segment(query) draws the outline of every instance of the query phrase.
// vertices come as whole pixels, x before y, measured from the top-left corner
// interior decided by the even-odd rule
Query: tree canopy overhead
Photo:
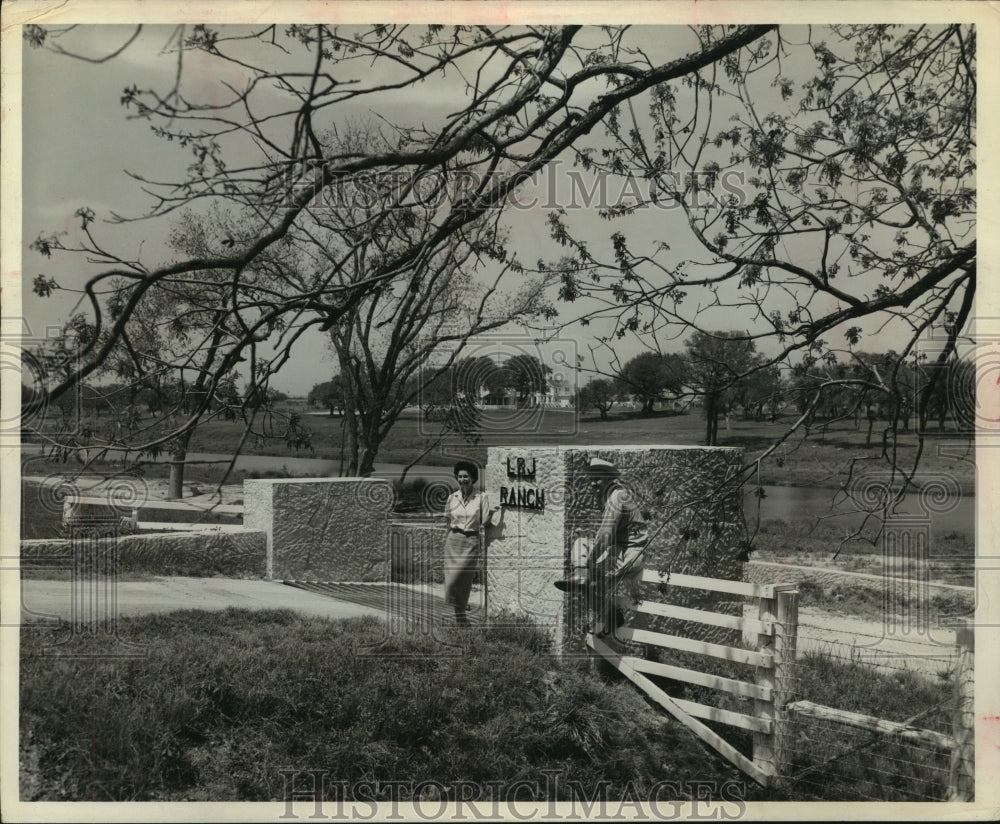
[[[700,250],[686,258],[671,250],[666,238],[641,238],[644,251],[624,231],[611,235],[611,259],[604,263],[570,232],[558,212],[552,218],[554,234],[574,252],[564,264],[563,296],[575,300],[583,293],[604,298],[619,320],[619,331],[686,330],[702,311],[735,309],[760,323],[754,338],[775,337],[787,350],[808,348],[835,330],[846,343],[856,344],[863,331],[857,323],[872,315],[895,316],[918,333],[971,301],[975,267],[975,37],[971,27],[944,27],[834,26],[823,32],[805,27],[786,28],[685,77],[680,84],[659,84],[649,97],[647,110],[624,106],[606,119],[607,147],[573,146],[579,161],[605,175],[646,182],[630,198],[602,210],[609,219],[655,205],[681,213]],[[715,298],[692,311],[684,301],[696,289]]]
[[[208,395],[251,350],[272,349],[263,371],[279,370],[308,329],[331,330],[446,257],[456,243],[472,244],[490,226],[482,267],[525,277],[537,269],[559,280],[563,323],[611,318],[610,340],[632,334],[664,341],[727,327],[736,313],[761,356],[751,367],[757,370],[799,351],[814,357],[853,346],[886,327],[902,335],[894,348],[903,363],[930,329],[944,329],[948,340],[937,357],[947,361],[970,315],[975,289],[975,30],[967,24],[933,26],[718,26],[653,28],[618,26],[179,26],[160,44],[176,67],[159,86],[129,80],[120,95],[125,115],[146,123],[158,138],[191,153],[175,174],[133,171],[136,183],[152,196],[151,221],[224,203],[236,217],[233,233],[213,233],[203,249],[153,264],[112,248],[92,207],[80,206],[75,231],[62,236],[40,227],[32,248],[43,256],[67,253],[87,256],[101,266],[83,287],[95,333],[82,347],[77,368],[51,385],[52,398],[88,377],[127,343],[130,322],[171,282],[210,273],[221,287],[217,324],[225,330],[205,384]],[[501,231],[535,176],[569,170],[571,162],[589,182],[614,180],[616,196],[575,211],[558,184],[553,208],[532,211],[567,253],[560,261],[534,264],[519,257],[517,238]],[[24,28],[28,47],[58,49],[72,61],[74,29]],[[276,266],[307,242],[324,253],[308,277]],[[361,144],[341,138],[361,112],[379,119],[379,137]],[[67,286],[40,273],[34,285],[40,295]],[[109,314],[103,294],[115,282],[116,310]],[[334,214],[338,244],[322,238]],[[880,380],[891,381],[899,370],[879,371]],[[609,220],[596,233],[594,212]]]
[[[879,335],[887,335],[895,351],[881,372],[857,372],[837,381],[816,382],[812,401],[847,385],[899,398],[914,389],[913,365],[923,340],[935,336],[935,364],[916,401],[922,420],[971,317],[976,285],[976,41],[973,26],[943,26],[880,26],[783,27],[675,82],[658,84],[643,101],[620,106],[604,120],[604,145],[574,144],[576,160],[625,196],[599,210],[612,225],[606,245],[593,242],[593,231],[579,232],[569,209],[550,214],[551,233],[569,252],[558,264],[563,298],[574,303],[599,302],[601,307],[584,311],[585,319],[610,318],[614,325],[606,340],[635,335],[658,341],[681,338],[691,346],[738,317],[748,330],[740,339],[763,354],[730,371],[731,382],[798,354],[808,364],[844,356]],[[897,471],[895,440],[881,457]],[[661,229],[650,237],[651,220],[639,215],[655,212]]]
[[[595,128],[619,104],[669,79],[682,77],[763,36],[769,27],[734,27],[696,40],[689,54],[658,61],[623,45],[624,30],[571,27],[416,27],[385,25],[349,28],[273,25],[233,30],[201,26],[175,31],[166,47],[176,56],[178,70],[164,89],[126,85],[120,100],[129,117],[145,120],[158,138],[190,149],[194,160],[174,178],[153,179],[137,171],[132,175],[155,199],[148,218],[220,199],[241,210],[249,232],[225,239],[203,253],[155,267],[105,248],[92,208],[78,209],[79,231],[73,239],[41,230],[31,247],[42,255],[76,251],[108,265],[84,286],[99,334],[85,355],[76,380],[92,372],[122,339],[128,318],[155,284],[193,272],[215,270],[227,273],[232,290],[226,309],[243,331],[232,343],[233,356],[268,337],[276,327],[328,326],[333,312],[348,317],[371,292],[421,266],[469,224],[487,213],[499,216],[515,188]],[[352,201],[369,197],[375,186],[385,207],[375,216],[363,212],[336,259],[328,262],[328,280],[269,301],[241,299],[255,261],[299,230],[305,231],[322,210],[343,208],[350,217]],[[338,273],[393,220],[397,209],[424,209],[428,230],[397,246],[346,288],[335,284]],[[323,139],[360,105],[376,112],[385,124],[386,139],[361,148]],[[422,111],[418,122],[394,122],[391,112],[405,94],[436,87],[450,92],[447,110]],[[129,279],[134,286],[117,319],[106,318],[98,295],[112,277]],[[29,45],[69,50],[65,38],[33,25],[24,31]],[[49,291],[54,284],[40,275],[35,289]],[[384,189],[391,184],[393,197],[385,204]],[[512,257],[510,249],[498,249],[500,258]],[[318,306],[323,317],[308,314]]]

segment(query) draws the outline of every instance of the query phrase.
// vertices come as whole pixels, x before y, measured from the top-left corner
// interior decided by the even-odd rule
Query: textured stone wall
[[[280,580],[349,581],[384,581],[388,579],[389,551],[387,519],[394,498],[390,482],[378,479],[330,478],[331,479],[244,480],[244,525],[267,533],[267,577]]]
[[[554,633],[557,643],[562,643],[564,633],[563,618],[563,595],[553,587],[553,582],[563,577],[568,546],[565,519],[566,500],[568,491],[567,451],[557,447],[505,448],[488,449],[488,458],[485,476],[485,489],[494,501],[501,502],[501,488],[542,489],[545,493],[544,509],[502,507],[502,525],[489,533],[486,554],[488,609],[491,614],[506,612],[526,616]],[[506,462],[508,457],[515,461],[518,456],[534,458],[534,479],[511,480],[508,476]]]
[[[118,571],[167,576],[261,578],[265,575],[266,549],[266,536],[261,532],[248,529],[240,532],[210,533],[169,533],[125,535],[96,541],[98,548],[110,547],[113,540],[117,545]],[[26,571],[69,569],[72,564],[74,542],[63,538],[21,541],[21,564]],[[90,539],[80,543],[91,544]]]
[[[743,552],[746,538],[741,490],[735,485],[743,465],[742,450],[731,448],[687,447],[637,447],[629,449],[592,447],[586,454],[575,457],[571,471],[581,485],[587,484],[585,468],[590,456],[614,462],[622,471],[622,482],[645,510],[651,539],[646,554],[645,569],[735,580],[743,579]],[[640,591],[641,599],[740,615],[742,602],[727,596],[691,588],[644,584]],[[720,643],[738,643],[740,634],[720,628],[639,614],[628,617],[630,625]],[[596,501],[581,512],[583,522],[601,516]]]
[[[568,649],[579,647],[582,599],[561,594],[552,584],[569,571],[569,551],[575,536],[595,533],[603,506],[602,492],[585,471],[591,457],[612,461],[621,471],[621,480],[645,511],[651,536],[645,568],[737,580],[742,578],[745,535],[740,490],[734,483],[742,467],[742,450],[729,448],[685,447],[530,447],[489,449],[485,488],[496,496],[501,486],[538,488],[545,491],[544,510],[505,508],[502,531],[488,548],[489,606],[491,613],[507,610],[527,615],[552,630],[558,643]],[[727,597],[690,589],[643,585],[639,597],[737,614],[741,606]],[[630,617],[631,624],[725,643],[735,640],[730,631],[639,615]],[[515,467],[518,456],[536,468],[534,479],[509,479],[508,458]]]

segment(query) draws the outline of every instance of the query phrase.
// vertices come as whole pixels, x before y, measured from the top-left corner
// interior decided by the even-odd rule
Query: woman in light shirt
[[[481,549],[480,529],[499,523],[499,506],[491,507],[486,492],[474,492],[474,485],[479,479],[478,467],[471,462],[461,461],[454,465],[454,474],[460,488],[450,495],[446,501],[444,512],[448,530],[444,546],[445,597],[447,602],[453,605],[457,625],[468,625],[467,610],[472,583],[479,564]]]

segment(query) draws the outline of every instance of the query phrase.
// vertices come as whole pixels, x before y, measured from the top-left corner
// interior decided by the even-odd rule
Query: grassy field
[[[424,465],[449,465],[459,456],[484,462],[488,445],[528,446],[532,443],[571,445],[696,445],[704,442],[704,419],[697,410],[682,414],[658,412],[649,415],[613,410],[607,420],[569,410],[485,412],[475,442],[453,435],[423,458]],[[881,437],[886,424],[877,421],[870,448],[866,446],[866,431],[856,429],[851,422],[842,421],[825,426],[820,424],[792,436],[760,465],[763,484],[838,488],[854,463],[856,471],[885,471]],[[975,472],[971,437],[928,438],[921,460],[920,471],[931,475],[945,473],[955,478],[966,494],[974,492]],[[244,454],[340,459],[343,433],[341,418],[306,414],[302,418],[312,437],[312,450],[294,450],[278,439],[244,446]],[[414,409],[401,416],[381,445],[376,463],[407,464],[435,442],[436,427],[424,423]],[[720,424],[719,445],[743,447],[747,464],[754,464],[778,437],[786,433],[794,420],[790,415],[775,422],[742,420],[734,416],[728,425]],[[242,436],[242,424],[217,420],[204,423],[194,434],[189,451],[228,453],[236,448]],[[898,465],[909,467],[917,454],[917,436],[904,432],[896,445]],[[187,476],[192,480],[214,482],[222,470],[190,467]],[[157,478],[166,468],[149,466],[146,472]],[[947,445],[947,455],[938,454],[941,444]]]
[[[589,797],[604,784],[609,798],[619,798],[630,781],[640,794],[664,778],[682,783],[676,792],[683,798],[685,780],[744,780],[707,751],[683,728],[650,711],[630,684],[606,682],[578,663],[562,663],[546,655],[548,638],[526,624],[450,635],[444,640],[467,647],[465,656],[441,656],[443,648],[423,636],[390,636],[383,642],[384,624],[372,618],[336,622],[303,618],[288,612],[229,611],[220,613],[189,611],[120,621],[121,636],[134,644],[148,644],[148,657],[132,660],[60,654],[114,652],[111,639],[83,640],[43,653],[64,632],[39,628],[22,632],[21,672],[22,798],[40,800],[280,800],[284,784],[279,769],[325,769],[351,788],[363,781],[442,782],[498,782],[501,793],[519,781],[545,782],[543,770],[559,771],[562,798],[577,781]],[[377,655],[358,655],[369,646]]]
[[[480,430],[481,442],[472,444],[456,436],[447,441],[447,455],[439,448],[431,452],[423,462],[450,465],[456,453],[484,462],[488,445],[560,444],[565,445],[698,445],[704,442],[704,419],[697,411],[684,414],[660,413],[644,416],[629,412],[610,414],[608,420],[568,410],[552,409],[537,413],[486,413]],[[845,421],[826,427],[819,426],[807,433],[797,433],[762,464],[762,479],[766,484],[838,487],[853,461],[859,461],[859,468],[871,464],[885,465],[881,458],[881,431],[877,425],[870,449],[866,447],[866,432]],[[719,445],[743,447],[747,464],[755,462],[794,422],[790,416],[773,423],[741,420],[734,417],[728,427],[720,424]],[[400,418],[379,451],[379,462],[406,464],[432,443],[434,433],[414,413]],[[952,474],[969,493],[974,483],[974,467],[969,461],[951,456],[968,447],[967,459],[971,459],[971,438],[948,438],[949,456],[938,455],[939,440],[930,440],[921,459],[921,470],[928,473],[945,472]],[[317,416],[306,419],[306,425],[313,434],[314,456],[335,459],[340,458],[341,420]],[[224,451],[235,445],[239,429],[222,421],[198,431],[193,449]],[[897,459],[901,466],[910,465],[917,453],[917,437],[911,433],[902,435],[897,446]],[[290,454],[282,445],[274,444],[256,454]]]
[[[878,575],[882,574],[884,565],[883,546],[874,528],[867,529],[862,537],[844,541],[844,527],[836,527],[824,522],[817,524],[811,519],[791,517],[765,520],[753,538],[754,553],[752,557],[757,560],[800,564],[810,566],[838,568],[844,571]],[[930,579],[937,582],[965,586],[973,586],[975,552],[974,525],[970,524],[968,532],[957,530],[933,533],[931,551],[926,561]],[[853,601],[858,601],[854,594],[830,593],[840,601],[845,595]],[[864,610],[853,614],[867,614]]]
[[[688,414],[656,413],[650,416],[613,412],[605,422],[594,416],[580,416],[571,410],[547,410],[543,412],[491,413],[484,417],[481,441],[473,445],[457,438],[431,451],[421,463],[450,465],[459,455],[485,462],[487,446],[545,444],[588,445],[699,444],[703,436],[703,417],[695,411]],[[855,459],[855,473],[886,470],[876,432],[874,448],[865,448],[866,433],[844,422],[793,436],[761,465],[761,481],[767,485],[793,485],[807,487],[836,487],[843,483]],[[825,566],[876,574],[881,571],[881,546],[871,529],[865,539],[843,542],[843,530],[790,512],[782,521],[765,522],[753,537],[754,558]],[[971,560],[975,555],[973,527],[967,530],[933,535],[932,580],[963,585],[972,584]],[[966,453],[971,447],[968,439],[928,440],[920,465],[921,476],[929,479],[945,473],[955,480],[966,495],[974,492],[975,467]],[[244,454],[266,454],[284,457],[321,457],[334,460],[340,457],[341,419],[306,415],[305,424],[313,434],[313,450],[294,450],[277,441],[260,448],[247,447]],[[743,447],[748,465],[789,428],[790,418],[772,423],[733,419],[728,427],[720,426],[720,445]],[[407,464],[434,440],[415,412],[402,417],[384,442],[376,464]],[[227,452],[236,448],[242,435],[240,424],[214,420],[196,430],[190,451]],[[58,536],[60,514],[43,508],[30,488],[23,488],[23,538]],[[219,482],[223,471],[219,467],[193,464],[186,467],[186,481],[204,486]],[[36,456],[24,460],[24,474],[35,475],[64,472],[68,466]],[[905,466],[916,456],[917,438],[911,434],[900,437],[898,460]],[[236,484],[253,477],[289,477],[287,470],[261,472],[235,471],[227,481]],[[146,479],[165,478],[169,470],[165,464],[146,464],[138,470]],[[421,499],[413,480],[397,497],[400,507]],[[868,615],[874,608],[851,595],[856,614]],[[945,454],[939,454],[942,443],[949,447]]]
[[[612,445],[699,444],[703,436],[703,417],[695,411],[688,414],[656,413],[650,416],[612,412],[607,421],[566,410],[546,410],[541,413],[491,413],[484,418],[481,442],[472,444],[457,438],[431,451],[421,463],[450,465],[459,455],[484,462],[488,445],[519,444]],[[865,448],[866,433],[844,422],[792,437],[761,465],[761,481],[767,485],[793,485],[807,487],[836,487],[844,482],[854,460],[856,473],[885,470],[876,428],[875,447]],[[877,572],[880,559],[878,546],[870,541],[851,541],[841,546],[842,532],[789,514],[784,522],[765,525],[754,538],[756,557],[771,559],[792,556],[808,564],[828,557],[839,547],[841,554],[838,566],[852,571]],[[975,467],[966,451],[972,448],[967,438],[928,441],[919,468],[924,478],[946,474],[955,480],[966,495],[974,492]],[[276,441],[260,448],[247,447],[244,454],[266,454],[284,457],[320,457],[337,460],[340,455],[341,419],[309,415],[304,420],[313,437],[313,450],[293,450]],[[403,415],[384,442],[376,464],[405,464],[421,453],[434,439],[415,413]],[[742,447],[749,465],[791,424],[790,418],[772,423],[732,419],[730,427],[720,426],[720,445]],[[935,535],[935,581],[970,584],[968,564],[952,565],[952,560],[974,556],[972,527],[962,534]],[[228,452],[236,448],[241,436],[241,426],[235,423],[213,420],[196,430],[190,451]],[[52,537],[56,515],[42,510],[25,494],[24,537]],[[214,484],[221,478],[222,469],[189,464],[185,472],[187,483]],[[36,456],[25,462],[24,473],[38,475],[64,471],[68,466]],[[897,458],[904,467],[915,458],[918,440],[912,434],[901,436]],[[232,484],[254,476],[283,477],[290,473],[275,470],[264,473],[236,471],[227,479]],[[164,464],[145,464],[140,470],[145,478],[165,478],[168,471]],[[939,445],[948,445],[947,454],[939,454]]]
[[[866,747],[826,764],[844,745],[816,747],[804,729],[793,757],[798,779],[764,792],[645,700],[616,674],[547,656],[548,638],[527,624],[451,633],[442,640],[465,647],[464,656],[441,656],[442,648],[423,636],[383,636],[384,626],[374,618],[338,621],[304,618],[288,612],[189,611],[120,621],[121,638],[148,648],[146,657],[129,660],[100,655],[115,652],[112,639],[80,639],[44,651],[65,638],[66,630],[36,628],[21,633],[21,791],[23,800],[274,801],[283,797],[282,769],[320,769],[346,784],[345,797],[361,800],[364,782],[404,782],[397,798],[408,801],[424,782],[467,782],[501,795],[521,781],[535,788],[536,800],[570,799],[575,792],[621,799],[627,785],[642,798],[660,781],[659,800],[688,797],[693,782],[715,782],[716,793],[746,790],[747,800],[941,797],[940,765],[896,747]],[[882,675],[863,667],[820,657],[802,669],[795,696],[901,721],[916,706],[947,704],[950,684]],[[726,737],[747,754],[752,750],[751,736],[726,727]],[[674,695],[709,701],[697,688],[674,683]],[[941,710],[920,724],[947,730],[947,710]],[[545,770],[558,772],[558,784],[546,785]],[[327,797],[332,802],[339,791],[331,779]],[[906,757],[905,770],[892,762]],[[368,647],[378,655],[358,655]]]

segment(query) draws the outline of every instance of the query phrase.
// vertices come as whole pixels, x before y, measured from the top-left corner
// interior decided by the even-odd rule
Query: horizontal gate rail
[[[871,716],[821,705],[804,700],[786,704],[785,711],[808,718],[837,723],[871,732],[884,734],[917,744],[925,744],[945,750],[952,750],[955,745],[955,739],[951,736],[935,731],[913,727],[903,723],[890,721]]]
[[[756,598],[774,598],[774,584],[759,584],[676,573],[659,573],[654,570],[647,570],[643,572],[642,580],[647,583],[658,584],[700,589]]]
[[[631,598],[621,597],[617,599],[618,606],[641,613],[695,622],[725,628],[755,633],[771,633],[774,623],[756,618],[730,615],[657,602],[645,601],[635,604]]]
[[[707,726],[695,718],[673,699],[635,668],[628,657],[619,654],[600,640],[591,635],[587,637],[589,645],[658,704],[700,739],[712,747],[730,762],[763,786],[768,786],[770,778],[768,774]]]
[[[767,787],[786,765],[789,750],[788,727],[784,722],[785,706],[789,699],[787,668],[795,658],[797,626],[797,593],[790,584],[759,584],[678,573],[662,573],[646,569],[641,576],[644,583],[700,589],[739,597],[724,600],[756,599],[758,607],[758,617],[728,614],[647,599],[635,603],[627,598],[615,598],[617,606],[641,614],[738,631],[745,637],[756,638],[755,650],[624,625],[615,630],[615,640],[703,655],[754,667],[753,683],[653,661],[617,651],[596,636],[588,634],[587,644],[703,741],[760,784]],[[670,696],[646,675],[690,683],[752,700],[750,715],[739,711],[740,705],[728,709]],[[753,758],[743,755],[702,720],[743,729],[753,734]]]
[[[672,697],[673,701],[690,715],[694,717],[726,724],[751,731],[769,734],[773,732],[773,721],[758,718],[733,711],[721,709],[716,707],[688,700]]]
[[[681,681],[725,692],[742,697],[770,701],[773,694],[772,688],[725,677],[644,659],[635,659],[633,665],[636,670],[649,674],[674,680]]]
[[[773,657],[770,652],[757,652],[664,633],[659,633],[625,626],[615,630],[615,637],[623,641],[648,644],[683,651],[706,655],[758,667],[772,667]]]

